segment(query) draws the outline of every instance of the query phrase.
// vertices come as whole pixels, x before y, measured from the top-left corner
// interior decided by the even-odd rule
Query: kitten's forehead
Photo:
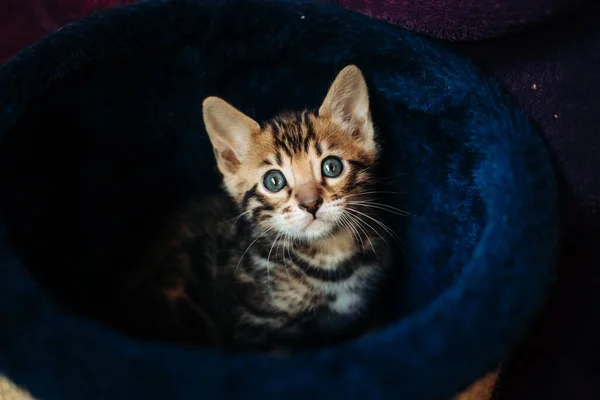
[[[290,158],[302,157],[311,150],[317,140],[317,135],[314,126],[314,115],[308,111],[304,111],[299,113],[281,115],[265,123],[263,129],[264,132],[270,135],[271,142],[275,150]]]
[[[333,151],[343,158],[361,158],[368,164],[375,154],[367,154],[362,147],[357,145],[351,136],[351,132],[346,132],[330,120],[319,116],[309,110],[298,113],[281,115],[264,123],[254,139],[254,157],[259,164],[267,163],[281,167],[285,165],[297,167],[323,156]]]

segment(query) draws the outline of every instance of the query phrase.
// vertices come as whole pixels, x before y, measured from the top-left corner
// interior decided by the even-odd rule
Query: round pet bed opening
[[[129,386],[132,394],[146,391],[132,382],[148,382],[153,394],[200,393],[210,384],[213,396],[251,392],[256,396],[305,394],[326,399],[333,389],[338,396],[376,396],[383,387],[389,395],[426,399],[449,396],[498,362],[527,326],[551,280],[557,234],[555,184],[547,152],[523,114],[501,93],[497,85],[453,51],[407,32],[334,7],[296,1],[275,2],[256,0],[222,2],[184,1],[149,1],[94,16],[57,32],[0,69],[0,204],[8,241],[0,243],[3,257],[12,260],[0,273],[0,299],[36,307],[29,320],[7,307],[0,309],[11,351],[0,352],[0,365],[17,379],[54,396],[85,371],[99,376],[102,364],[123,372],[106,384],[105,395]],[[184,349],[135,341],[108,331],[88,319],[103,320],[102,310],[115,305],[103,303],[107,286],[127,275],[130,259],[144,250],[164,215],[190,198],[218,189],[212,152],[203,126],[201,104],[205,96],[219,96],[261,121],[279,112],[318,106],[334,76],[348,63],[361,67],[369,87],[373,117],[382,141],[381,190],[387,192],[385,203],[411,213],[411,217],[386,216],[385,222],[403,239],[395,254],[396,275],[384,299],[396,321],[380,331],[339,346],[303,352],[282,360],[243,355],[217,355],[203,349]],[[28,370],[16,351],[29,352],[27,342],[16,333],[21,326],[36,326],[27,337],[38,353],[30,355],[48,370],[57,359],[71,361],[69,374],[43,379]],[[78,318],[56,306],[64,304],[89,318]],[[309,384],[327,376],[328,387]],[[30,271],[42,288],[29,278]]]
[[[257,77],[261,72],[246,65],[243,70],[233,71],[226,87],[212,85],[213,78],[206,69],[196,69],[188,44],[171,46],[151,53],[137,52],[128,56],[110,57],[88,64],[57,81],[29,103],[22,115],[2,141],[3,183],[9,194],[3,201],[13,244],[30,267],[34,275],[55,298],[74,311],[103,321],[126,305],[110,299],[121,281],[141,267],[141,259],[158,235],[167,216],[191,198],[201,197],[220,189],[212,152],[202,121],[201,102],[207,95],[220,95],[251,111],[258,120],[264,120],[281,111],[317,107],[336,72],[336,66],[306,63],[302,69],[315,71],[314,78],[299,85],[297,76],[274,66],[267,73],[280,77],[278,84],[267,88]],[[482,157],[474,152],[460,154],[467,138],[448,136],[448,116],[432,121],[427,114],[398,105],[404,111],[391,122],[386,109],[389,102],[372,81],[371,100],[374,118],[383,147],[378,188],[380,201],[409,212],[410,217],[384,212],[381,218],[401,239],[395,244],[394,273],[381,304],[397,317],[420,309],[451,285],[468,262],[485,223],[485,209],[472,174]],[[253,88],[239,90],[252,75],[263,94],[255,97]],[[159,52],[163,61],[142,69]],[[291,88],[288,93],[278,94],[280,85]],[[422,158],[424,151],[431,152],[431,157]],[[158,312],[148,303],[148,312]]]

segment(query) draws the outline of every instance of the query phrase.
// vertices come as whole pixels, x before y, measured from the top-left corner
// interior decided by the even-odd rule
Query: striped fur
[[[316,343],[342,336],[357,327],[368,313],[373,295],[382,279],[388,260],[388,249],[370,208],[362,207],[373,188],[373,171],[377,158],[377,148],[369,112],[366,83],[357,67],[349,66],[339,74],[319,110],[280,115],[260,125],[221,99],[209,97],[204,103],[204,119],[227,195],[197,201],[179,221],[179,261],[195,280],[188,280],[183,291],[167,291],[179,295],[174,301],[185,299],[200,303],[226,347],[267,348],[278,346]],[[278,171],[285,177],[286,185],[281,190],[271,191],[264,179],[271,171]],[[332,156],[341,161],[340,176],[326,176],[324,162]]]

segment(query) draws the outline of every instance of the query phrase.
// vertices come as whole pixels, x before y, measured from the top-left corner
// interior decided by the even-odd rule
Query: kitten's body
[[[368,104],[367,87],[357,67],[347,67],[337,77],[318,113],[303,111],[279,116],[261,126],[222,100],[209,97],[204,103],[204,119],[227,195],[206,198],[194,204],[177,219],[176,230],[168,255],[173,269],[181,273],[162,287],[162,294],[175,306],[193,304],[203,328],[213,331],[213,343],[229,348],[262,348],[323,343],[355,332],[370,314],[374,293],[380,286],[389,251],[377,227],[369,202],[377,152]]]
[[[188,214],[182,216],[180,228],[180,264],[193,278],[164,290],[172,302],[187,302],[191,296],[197,304],[202,304],[221,346],[229,348],[241,347],[262,349],[267,347],[323,344],[355,333],[369,316],[367,311],[374,297],[372,293],[382,275],[388,250],[379,237],[362,237],[363,244],[344,231],[323,240],[319,245],[281,240],[275,241],[276,234],[260,236],[244,218],[234,219],[239,213],[233,204],[223,208],[230,200],[223,196],[215,196],[192,205]],[[204,299],[193,298],[202,291]]]

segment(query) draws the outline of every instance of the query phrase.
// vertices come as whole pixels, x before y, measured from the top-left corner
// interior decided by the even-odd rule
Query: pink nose
[[[298,203],[299,208],[303,209],[310,213],[314,216],[323,202],[317,187],[308,183],[297,188],[296,194],[295,196]]]
[[[316,213],[318,210],[323,201],[321,197],[317,197],[317,198],[310,201],[300,201],[299,204],[299,208],[305,210],[311,214],[315,217],[316,217]]]

